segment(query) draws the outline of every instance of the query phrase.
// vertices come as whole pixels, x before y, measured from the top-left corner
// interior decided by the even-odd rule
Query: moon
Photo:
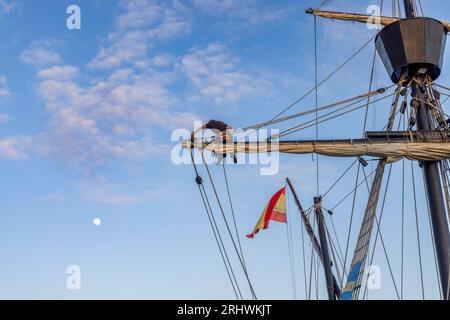
[[[101,225],[101,219],[99,218],[95,218],[93,219],[93,223],[96,227],[97,226]]]

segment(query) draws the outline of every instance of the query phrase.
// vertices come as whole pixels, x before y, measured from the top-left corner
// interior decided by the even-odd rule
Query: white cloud
[[[18,7],[18,3],[16,1],[12,1],[0,0],[0,14],[8,14],[12,12]]]
[[[0,123],[3,123],[9,121],[9,117],[8,115],[4,113],[0,113]]]
[[[170,86],[176,79],[175,74],[174,57],[164,54],[150,54],[148,50],[155,41],[182,34],[188,31],[190,25],[185,19],[185,8],[176,2],[170,3],[145,0],[121,1],[120,8],[124,11],[116,18],[115,31],[110,33],[106,40],[107,45],[102,47],[90,64],[91,68],[98,69],[95,76],[90,76],[89,72],[84,72],[73,66],[54,66],[40,70],[36,76],[40,81],[37,91],[45,104],[48,117],[48,123],[44,131],[36,137],[36,146],[41,153],[55,155],[74,163],[86,166],[100,165],[113,159],[137,159],[167,151],[168,146],[160,141],[160,131],[185,125],[190,127],[197,116],[180,108],[180,98],[170,90]],[[42,47],[34,43],[31,47]]]
[[[147,27],[153,24],[160,19],[163,14],[163,7],[157,4],[153,1],[141,0],[137,0],[133,1],[122,1],[121,6],[125,9],[125,13],[120,15],[117,19],[116,22],[118,28],[138,28]]]
[[[161,199],[172,193],[172,190],[168,190],[168,186],[163,185],[159,185],[157,189],[143,189],[139,188],[135,189],[125,184],[110,181],[103,177],[95,176],[87,178],[86,182],[80,185],[81,194],[83,198],[96,203],[129,206],[144,202],[150,202]]]
[[[240,63],[224,45],[212,44],[205,47],[195,48],[183,56],[176,56],[159,51],[148,52],[154,41],[188,32],[190,23],[187,19],[186,9],[177,2],[160,2],[139,0],[135,2],[122,1],[121,8],[125,10],[116,18],[115,29],[106,39],[108,45],[101,48],[87,70],[62,64],[42,67],[37,74],[39,94],[45,104],[48,120],[43,132],[36,136],[33,145],[41,154],[57,156],[65,161],[87,168],[107,163],[113,160],[134,160],[168,152],[168,147],[162,135],[170,136],[168,130],[181,127],[191,128],[193,121],[199,118],[186,106],[194,99],[218,103],[236,101],[247,96],[269,92],[267,82],[259,79],[259,75],[240,70]],[[181,79],[187,79],[192,83],[192,91],[185,96],[172,88]],[[51,47],[44,43],[33,43],[30,47]]]
[[[14,138],[5,138],[0,140],[0,157],[9,159],[20,160],[25,158],[25,155],[19,148],[21,144],[20,141],[22,139]],[[6,97],[12,94],[11,93],[8,88],[7,83],[7,78],[4,76],[0,76],[0,98]],[[0,124],[8,121],[10,117],[6,114],[0,111]]]
[[[123,192],[120,185],[109,182],[102,178],[93,178],[90,182],[85,184],[81,187],[83,197],[90,201],[98,203],[106,204],[123,205],[133,205],[137,203],[138,197],[135,195]]]
[[[258,23],[277,20],[283,17],[290,10],[286,9],[281,9],[265,5],[255,0],[194,0],[194,6],[206,13],[216,15],[221,14],[226,15],[229,20],[239,20],[241,27],[250,25],[254,25]],[[237,27],[235,24],[233,27]]]
[[[48,79],[67,80],[72,78],[78,74],[79,70],[78,68],[69,66],[55,66],[50,68],[41,70],[37,73],[38,78],[43,79]]]
[[[182,59],[181,63],[182,69],[186,75],[192,82],[198,91],[196,98],[210,100],[219,103],[236,101],[244,97],[248,97],[256,93],[264,93],[267,83],[258,80],[250,74],[239,69],[237,60],[224,45],[214,43],[204,48],[198,48],[194,49]]]
[[[7,82],[7,78],[4,76],[0,76],[0,98],[5,97],[10,95],[11,93],[8,88]]]
[[[136,159],[154,154],[158,154],[167,150],[165,146],[158,142],[155,132],[159,129],[167,130],[193,121],[196,117],[191,113],[176,111],[176,105],[179,99],[163,86],[166,80],[164,74],[155,74],[149,75],[137,73],[129,69],[119,69],[104,79],[97,79],[87,86],[81,86],[73,78],[66,76],[78,73],[66,66],[59,69],[54,68],[40,72],[41,83],[38,88],[38,92],[45,102],[49,120],[46,130],[39,137],[39,147],[41,151],[48,154],[53,153],[77,163],[101,164],[111,158]]]
[[[145,32],[139,31],[131,31],[126,33],[111,45],[106,48],[102,48],[96,58],[91,62],[91,67],[99,69],[107,69],[119,67],[123,64],[132,62],[134,59],[145,56],[149,48],[149,44],[146,38],[147,36]]]
[[[91,62],[90,67],[97,69],[109,69],[123,66],[125,64],[132,64],[138,62],[139,58],[145,57],[153,46],[155,41],[181,36],[190,31],[190,24],[186,18],[185,8],[176,2],[170,4],[166,2],[158,2],[150,0],[139,0],[135,1],[122,1],[121,4],[125,11],[116,19],[117,31],[109,34],[108,39],[110,43],[106,46],[102,47],[95,59]]]
[[[38,198],[39,201],[47,203],[57,203],[62,202],[65,200],[65,196],[64,191],[56,191],[42,196]]]
[[[20,143],[19,139],[13,138],[7,138],[5,139],[0,139],[0,157],[5,158],[16,160],[21,160],[26,158],[25,154],[19,149],[22,144]]]
[[[233,0],[194,0],[194,5],[202,9],[203,10],[210,12],[216,12],[216,13],[234,9],[240,6],[242,2],[246,2],[245,1]]]
[[[61,62],[60,56],[51,48],[52,44],[50,41],[34,41],[29,47],[20,54],[20,59],[25,63],[32,65],[36,67],[43,67],[58,64]]]

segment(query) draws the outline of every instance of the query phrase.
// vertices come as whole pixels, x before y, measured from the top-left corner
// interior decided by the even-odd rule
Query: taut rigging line
[[[232,287],[237,299],[243,299],[243,297],[226,249],[212,209],[202,179],[200,175],[193,156],[192,150],[190,150],[191,159],[193,164],[196,176],[195,180],[197,184],[212,230],[228,275]],[[248,275],[246,267],[242,257],[241,256],[241,252],[236,245],[234,238],[225,215],[213,181],[205,161],[206,166],[209,178],[214,191],[226,226],[241,266],[248,283],[252,297],[252,299],[257,300],[252,284]],[[202,153],[203,162],[205,160]]]

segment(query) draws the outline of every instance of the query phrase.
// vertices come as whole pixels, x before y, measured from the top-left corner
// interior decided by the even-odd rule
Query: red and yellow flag
[[[259,230],[268,228],[270,220],[277,221],[277,222],[286,223],[286,188],[284,187],[278,191],[271,199],[265,208],[263,212],[252,233],[246,236],[249,238],[253,238],[255,234],[259,232]]]

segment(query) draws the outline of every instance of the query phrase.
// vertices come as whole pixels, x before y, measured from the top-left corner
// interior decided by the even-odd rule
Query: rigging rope
[[[385,162],[383,160],[378,163],[376,179],[372,188],[367,207],[365,216],[363,221],[371,221],[366,223],[361,227],[360,234],[363,233],[363,238],[364,244],[357,244],[357,248],[355,252],[354,262],[359,261],[362,268],[367,262],[367,256],[369,249],[371,232],[373,227],[373,221],[375,220],[377,225],[377,229],[372,254],[369,265],[373,265],[372,264],[379,235],[380,236],[391,276],[397,296],[400,300],[400,298],[391,267],[380,229],[380,226],[383,215],[387,192],[389,185],[392,169],[392,163],[390,166],[384,194],[382,206],[379,221],[376,215],[376,206],[378,201],[378,197],[381,187],[381,180],[384,172]],[[396,90],[397,94],[393,103],[387,131],[391,131],[393,126],[399,97],[401,90],[400,84]],[[367,281],[366,284],[363,297],[366,297],[367,289]],[[357,254],[359,245],[362,248],[361,253]],[[355,295],[352,297],[357,297],[359,294],[359,288],[358,288]],[[401,122],[400,118],[397,131],[399,129]],[[358,281],[360,284],[361,275]],[[361,242],[359,238],[358,243]]]
[[[312,281],[313,269],[315,273],[315,269],[316,270],[315,266],[314,251],[314,247],[312,242],[311,243],[310,265],[310,272],[309,283],[308,300],[311,300],[311,295]],[[315,233],[315,219],[311,219],[313,220],[312,223],[313,233]],[[317,292],[317,288],[316,286],[316,290]]]
[[[315,258],[315,267],[316,265],[315,272],[315,284],[316,300],[319,300],[319,291],[320,287],[319,285],[320,277],[319,279],[320,270],[319,272],[320,266],[320,259],[317,255]]]
[[[450,195],[449,191],[450,185],[450,179],[449,174],[450,172],[449,161],[447,160],[440,162],[441,168],[441,175],[443,176],[442,180],[444,184],[444,188],[446,199],[448,211],[448,216],[450,222]]]
[[[381,232],[380,226],[384,211],[388,188],[389,186],[392,169],[392,164],[390,164],[387,180],[384,193],[382,205],[379,218],[377,218],[375,213],[375,219],[377,226],[377,231],[375,237],[373,249],[371,257],[369,266],[372,265],[374,257],[378,239],[380,237],[385,256],[387,261],[390,274],[394,287],[397,297],[400,301],[400,297],[392,270],[391,266],[384,243]],[[367,294],[367,281],[364,292],[364,298]]]
[[[405,216],[405,212],[404,208],[405,204],[405,159],[403,159],[402,162],[402,200],[401,221],[401,275],[400,294],[401,300],[403,300],[404,292],[404,232]]]
[[[353,194],[353,199],[351,212],[348,230],[347,237],[345,254],[344,259],[344,267],[342,277],[342,279],[344,279],[345,267],[347,262],[349,245],[350,241],[351,232],[352,228],[352,224],[354,215],[356,199],[358,182],[359,180],[359,176],[360,172],[361,164],[359,164],[357,169],[357,173],[355,182],[355,186]],[[340,286],[343,287],[343,281]]]
[[[221,236],[209,201],[201,178],[195,163],[192,151],[190,153],[196,176],[196,180],[197,184],[208,219],[210,223],[211,228],[213,232],[216,243],[219,249],[220,254],[228,275],[231,284],[234,292],[238,300],[243,298],[241,291],[227,253]]]
[[[304,279],[305,297],[305,301],[307,298],[308,294],[307,275],[306,263],[305,244],[305,232],[304,230],[305,224],[302,218],[301,220],[301,225],[302,223],[304,227],[299,227],[301,228],[302,244],[302,253],[303,261]]]
[[[333,218],[331,214],[330,219],[332,226],[333,231],[336,241],[338,248],[338,258],[340,262],[342,267],[344,268],[345,266],[343,262],[343,254],[342,250],[336,230]],[[347,274],[344,275],[347,276]],[[338,275],[340,275],[339,273]],[[339,283],[341,283],[340,281]]]
[[[390,273],[391,278],[393,282],[397,295],[398,299],[401,300],[401,298],[399,296],[395,279],[391,265],[387,250],[385,244],[380,225],[382,223],[378,220],[377,216],[375,216],[375,220],[377,228],[377,232],[379,233],[383,251],[387,262]],[[366,185],[369,193],[370,193],[370,188],[366,181]],[[364,176],[365,174],[364,168],[363,167]]]
[[[369,93],[372,89],[374,74],[376,59],[377,56],[376,49],[375,47],[373,55],[371,73],[370,78],[369,91]],[[367,98],[367,103],[365,113],[363,129],[363,137],[366,130],[368,114],[369,107],[370,97]]]
[[[369,86],[369,93],[372,89],[372,87],[374,79],[376,59],[377,55],[376,48],[374,48],[370,77]],[[363,132],[363,136],[364,134],[366,129],[368,114],[369,107],[370,97],[367,98],[367,103],[364,121]],[[381,0],[380,7],[380,15],[382,15],[384,0]]]
[[[335,267],[336,271],[337,276],[338,274],[338,279],[339,283],[342,283],[340,276],[340,270],[338,265],[338,261],[343,267],[342,261],[336,258],[335,250],[335,246],[332,238],[326,223],[324,219],[324,224],[327,235],[329,246],[331,250],[333,260],[332,261],[332,265]]]
[[[201,189],[198,185],[202,200],[205,207],[210,224],[217,244],[224,264],[230,281],[234,292],[238,300],[243,298],[241,291],[238,284],[233,270],[227,254],[224,247],[222,240],[218,238],[218,234],[217,225],[212,220],[210,215],[211,209],[210,204],[205,202],[205,196]],[[220,238],[220,233],[219,236]]]
[[[431,240],[433,247],[434,262],[435,266],[436,276],[437,281],[440,295],[440,298],[443,299],[443,295],[442,290],[440,283],[440,278],[439,274],[437,256],[435,239],[434,238],[434,232],[432,227],[431,214],[428,195],[428,192],[426,188],[425,178],[425,174],[422,170],[423,184],[423,185],[425,192],[425,194],[427,209],[429,226],[431,238]]]
[[[257,299],[250,279],[246,268],[237,246],[233,235],[230,228],[228,221],[226,217],[217,191],[210,172],[209,167],[204,157],[203,153],[202,151],[202,156],[209,179],[215,195],[221,213],[227,230],[231,240],[239,261],[242,267],[250,289],[253,299]]]
[[[322,111],[350,102],[354,101],[356,102],[347,106],[351,106],[357,103],[364,101],[366,98],[385,93],[385,92],[389,90],[396,85],[391,85],[386,87],[385,87],[350,98],[323,106],[317,108],[315,107],[309,109],[305,111],[286,116],[272,120],[257,124],[253,126],[240,129],[237,129],[233,132],[235,133],[255,128],[259,128],[279,123],[294,119],[299,117],[304,116],[315,113],[317,111]]]
[[[323,0],[321,4],[319,6],[317,10],[319,10],[329,1],[327,0]]]
[[[295,275],[295,266],[293,257],[294,255],[293,251],[292,232],[291,224],[290,220],[291,216],[291,209],[289,198],[289,193],[287,193],[286,198],[288,205],[288,212],[287,214],[288,216],[286,220],[286,230],[288,246],[289,255],[289,259],[291,276],[291,281],[293,292],[294,300],[297,300],[296,278]]]
[[[354,188],[334,206],[334,207],[330,210],[334,212],[336,208],[342,204],[354,191],[356,189]],[[358,188],[372,176],[376,171],[376,169],[373,169],[369,175],[368,175],[366,179],[360,182],[356,187],[357,188]]]
[[[223,172],[225,181],[228,198],[232,215],[234,227],[239,248],[239,251],[241,255],[244,267],[246,268],[245,260],[239,236],[239,233],[235,216],[234,207],[232,201],[227,175],[224,161],[222,161]]]
[[[307,121],[299,125],[297,125],[289,129],[283,131],[277,136],[282,137],[303,130],[316,125],[315,120],[314,118],[313,120]],[[339,117],[362,108],[366,106],[366,104],[364,104],[354,108],[331,117],[325,119],[318,122],[317,124],[332,120]],[[354,105],[361,101],[357,101],[355,102],[337,109],[319,117],[317,118],[320,119],[325,118],[325,117],[335,113],[349,107]],[[372,104],[390,97],[394,95],[395,94],[391,94],[375,100],[370,103]]]
[[[314,16],[314,58],[315,92],[315,120],[316,118],[315,125],[315,134],[316,142],[319,138],[318,117],[318,60],[317,55],[318,57],[317,48],[317,18],[318,17]],[[320,192],[319,181],[319,156],[320,155],[316,154],[316,193],[318,196]]]
[[[345,66],[362,51],[368,45],[369,45],[376,36],[375,34],[366,42],[352,55],[339,66],[332,72],[328,75],[315,86],[298,99],[289,105],[276,115],[268,121],[261,124],[257,125],[250,126],[242,129],[243,131],[251,129],[255,129],[256,130],[265,126],[266,126],[266,123],[269,123],[277,119],[303,100],[313,92],[319,87],[331,78]]]
[[[359,160],[359,158],[356,158],[351,164],[344,172],[332,185],[322,196],[322,198],[326,196],[339,182],[350,170]]]
[[[424,285],[423,272],[422,262],[421,247],[420,239],[419,226],[418,214],[417,203],[416,193],[415,182],[415,178],[413,166],[412,161],[410,162],[411,166],[412,186],[413,190],[413,194],[415,213],[416,231],[418,250],[419,265],[420,269],[421,285],[422,297],[424,301],[425,299]]]

